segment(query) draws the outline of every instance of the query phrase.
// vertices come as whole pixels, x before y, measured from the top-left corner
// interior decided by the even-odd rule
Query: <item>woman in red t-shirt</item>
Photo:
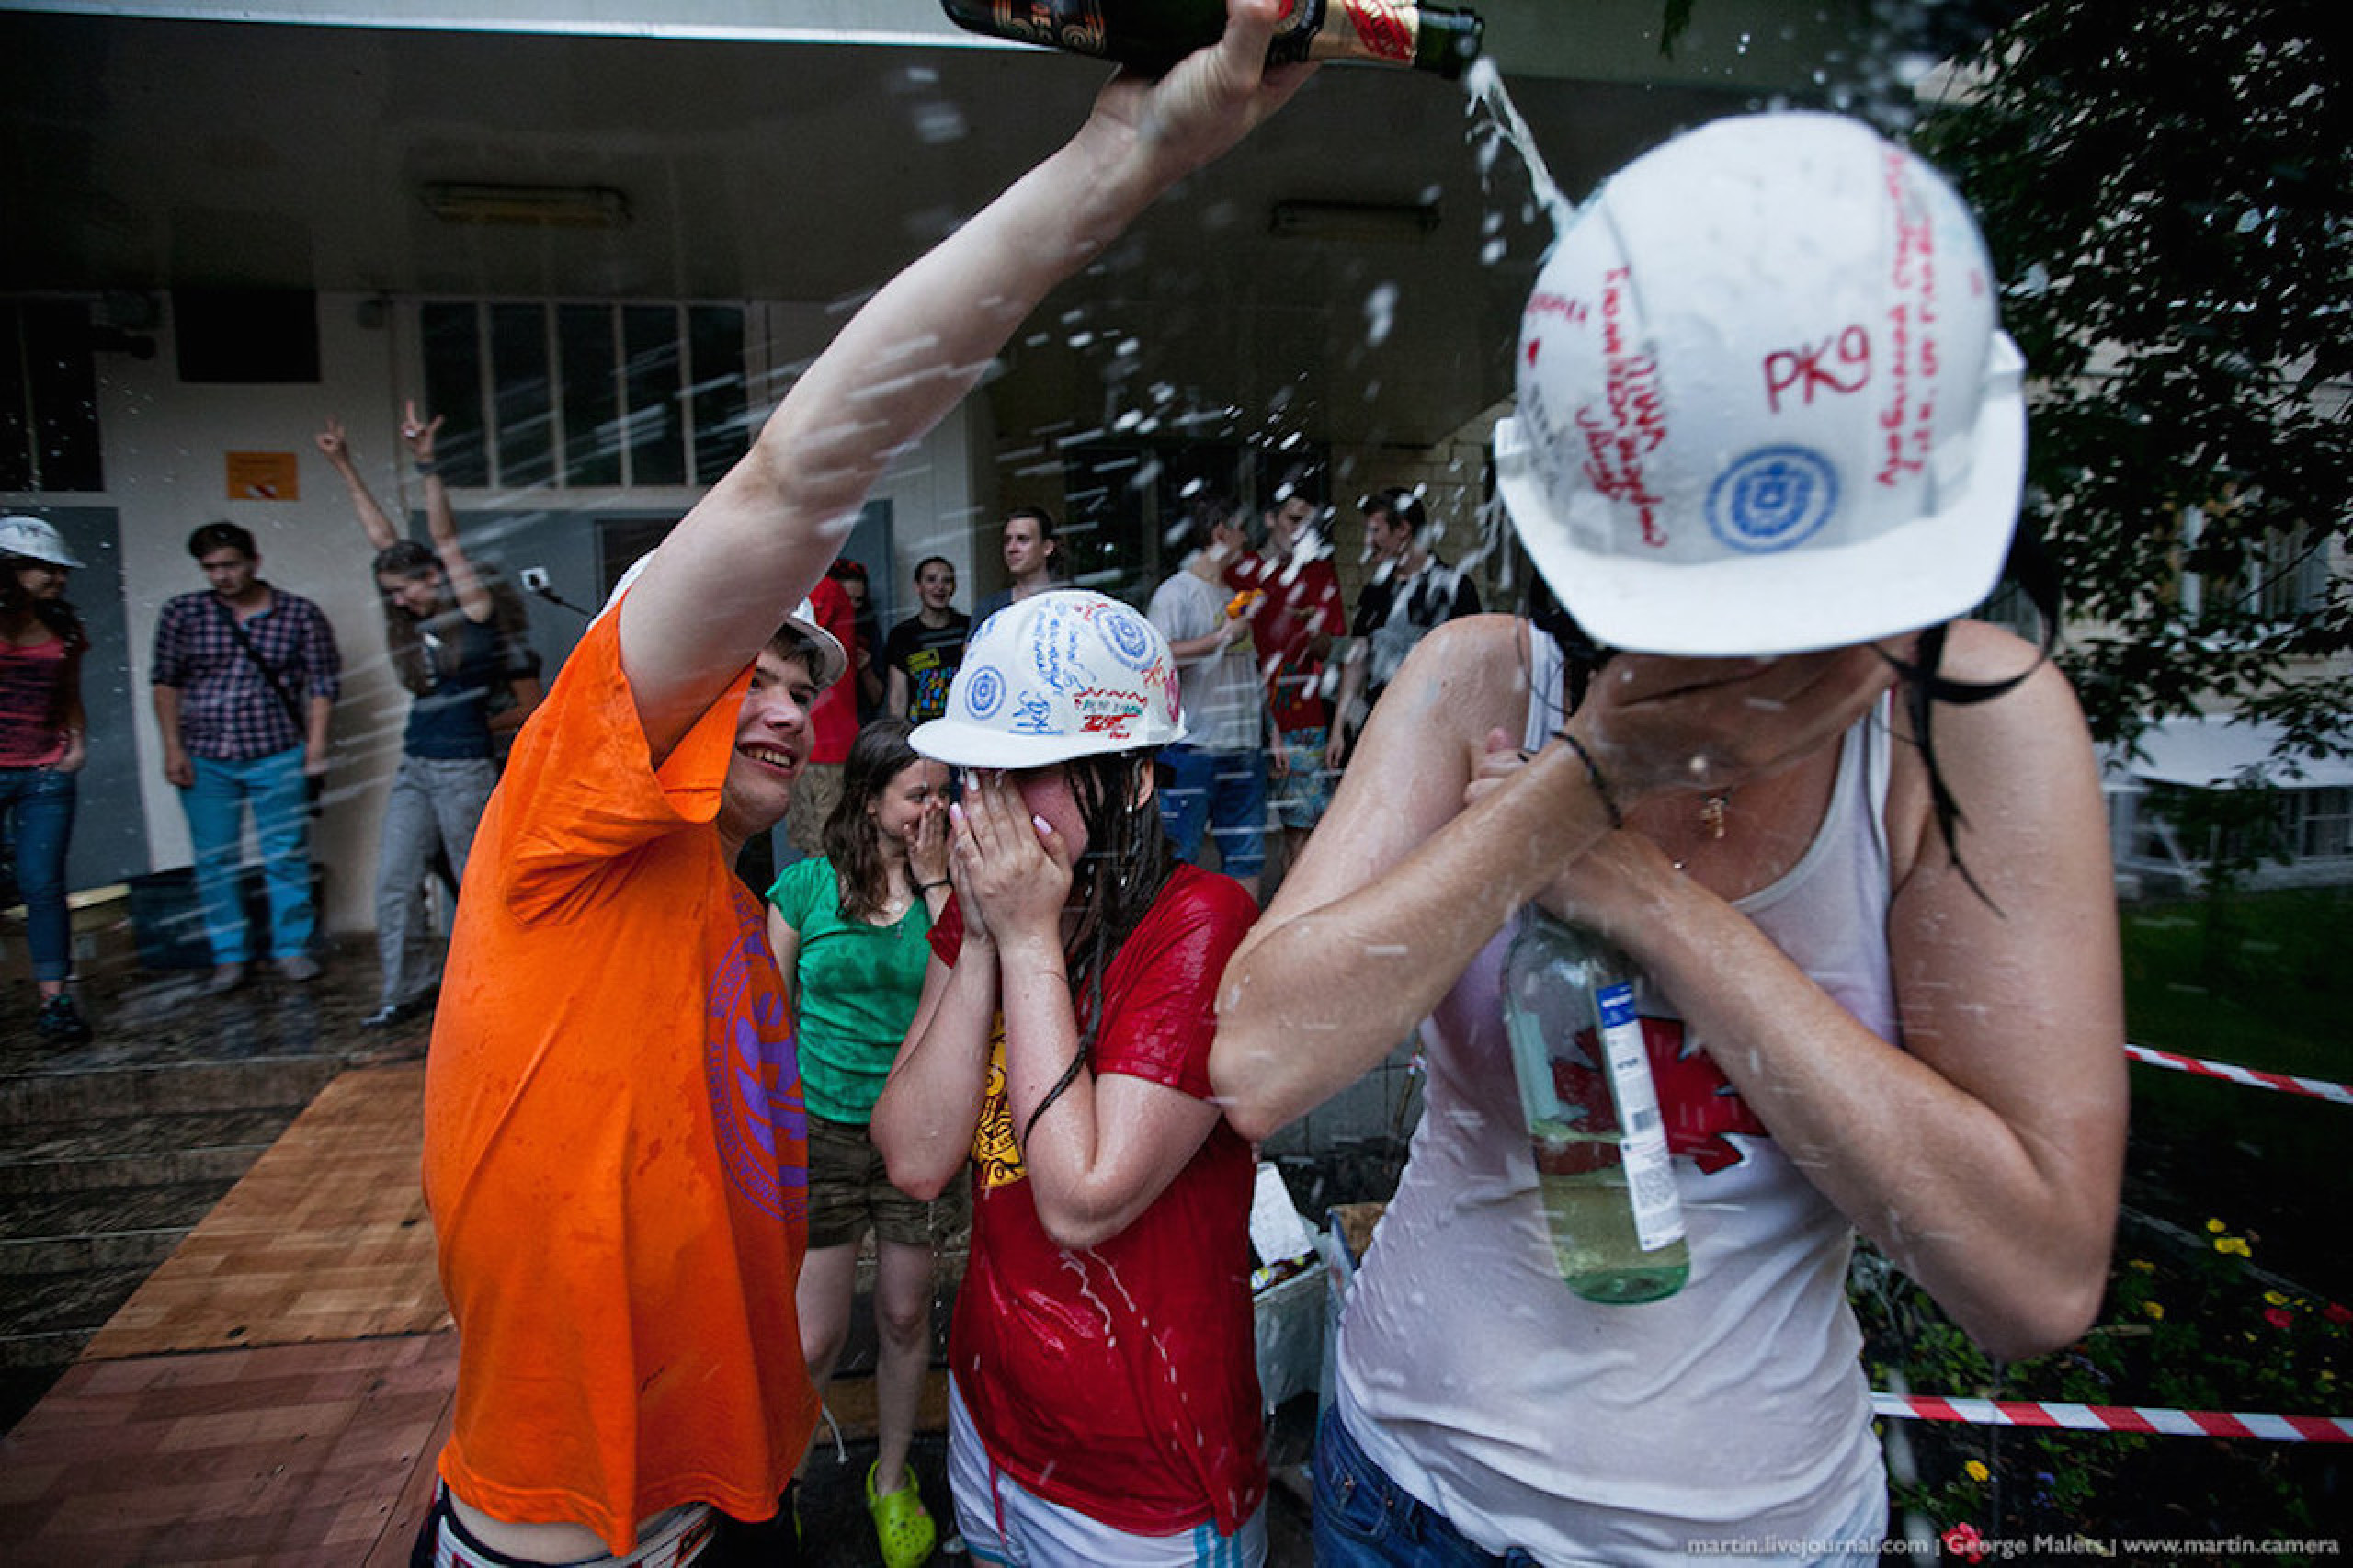
[[[950,1471],[961,1528],[977,1561],[1264,1562],[1266,1472],[1248,1290],[1252,1150],[1223,1122],[1206,1077],[1217,979],[1256,913],[1239,883],[1175,861],[1154,796],[1156,751],[1185,735],[1167,643],[1141,613],[1096,593],[1058,589],[1018,601],[981,628],[953,681],[946,715],[913,732],[916,750],[966,770],[950,858],[958,901],[937,923],[923,1001],[870,1123],[895,1184],[914,1194],[936,1190],[974,1162],[974,1233],[951,1332]]]
[[[28,944],[40,1002],[35,1030],[44,1043],[58,1047],[85,1043],[92,1035],[64,987],[72,968],[65,862],[76,801],[76,776],[85,763],[86,722],[80,692],[80,665],[88,642],[78,616],[63,597],[70,570],[82,564],[48,521],[27,516],[0,517],[0,819],[15,846],[15,876],[28,913]]]

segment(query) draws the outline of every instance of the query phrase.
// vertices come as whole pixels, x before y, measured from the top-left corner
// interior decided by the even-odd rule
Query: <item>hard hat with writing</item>
[[[1127,605],[1090,590],[1063,589],[1034,594],[994,613],[972,636],[950,686],[944,716],[916,726],[908,739],[917,753],[956,767],[1017,769],[1047,766],[1084,756],[1161,746],[1185,739],[1177,673],[1166,641],[1148,619]]]
[[[47,520],[26,515],[0,516],[0,555],[22,557],[68,568],[81,568],[85,563],[67,547],[58,530]]]
[[[812,601],[806,596],[779,625],[791,627],[813,645],[817,657],[816,679],[820,687],[831,686],[847,670],[848,657],[840,642],[822,626]],[[651,561],[654,552],[650,551],[633,562],[618,579],[599,614],[611,613]]]
[[[1949,619],[1981,601],[1997,580],[2015,525],[2026,450],[2021,356],[1998,328],[1991,259],[1968,210],[1935,169],[1859,122],[1828,114],[1785,112],[1722,119],[1678,137],[1625,166],[1578,210],[1541,268],[1520,328],[1517,412],[1494,435],[1498,489],[1533,563],[1568,610],[1598,642],[1631,650],[1688,655],[1772,654],[1858,642]]]

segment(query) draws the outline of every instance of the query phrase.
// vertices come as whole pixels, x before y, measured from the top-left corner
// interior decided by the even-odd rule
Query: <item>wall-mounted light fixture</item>
[[[438,182],[426,184],[420,195],[426,209],[445,222],[618,229],[627,227],[632,219],[628,197],[619,190],[599,187],[563,187]]]
[[[1436,203],[1381,203],[1293,199],[1276,202],[1270,211],[1269,233],[1276,237],[1343,242],[1420,242],[1435,230],[1440,219]]]

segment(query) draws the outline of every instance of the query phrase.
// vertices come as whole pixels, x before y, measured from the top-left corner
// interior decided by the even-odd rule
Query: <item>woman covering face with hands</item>
[[[1252,1153],[1208,1098],[1213,984],[1256,913],[1240,884],[1174,860],[1154,798],[1154,755],[1184,734],[1168,645],[1141,614],[1099,594],[1055,589],[1015,603],[980,629],[952,684],[947,715],[915,731],[915,749],[966,770],[950,852],[958,901],[936,926],[923,1003],[872,1119],[894,1183],[914,1193],[934,1191],[972,1165],[974,1187],[972,1251],[951,1331],[950,1469],[962,1535],[980,1562],[1175,1562],[1264,1560],[1266,1474],[1248,1290]]]
[[[1763,115],[1701,129],[1636,162],[1574,215],[1523,317],[1518,414],[1496,430],[1497,486],[1531,559],[1584,636],[1492,616],[1453,623],[1423,642],[1375,712],[1332,811],[1224,977],[1212,1076],[1239,1130],[1258,1138],[1320,1102],[1420,1028],[1429,1072],[1422,1126],[1342,1321],[1336,1399],[1316,1452],[1318,1562],[1671,1562],[1768,1538],[1818,1546],[1771,1559],[1876,1562],[1886,1490],[1843,1280],[1853,1232],[1867,1233],[1996,1356],[2063,1345],[2091,1322],[2101,1293],[2120,1181],[2125,1101],[2115,919],[2097,767],[2072,692],[2032,646],[1961,616],[1987,593],[2010,545],[2023,461],[2022,368],[1993,321],[1990,266],[1966,211],[1935,172],[1859,126],[1820,115]],[[1503,1020],[1503,951],[1530,909],[1603,935],[1644,973],[1637,996],[1688,1236],[1688,1282],[1664,1301],[1610,1306],[1572,1293],[1557,1271]]]

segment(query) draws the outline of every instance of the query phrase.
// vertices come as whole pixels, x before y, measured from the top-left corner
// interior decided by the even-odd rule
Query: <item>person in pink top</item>
[[[77,615],[63,597],[70,570],[82,564],[51,523],[28,515],[0,517],[0,820],[15,847],[15,876],[28,912],[28,942],[40,1002],[36,1028],[40,1040],[56,1048],[85,1043],[92,1036],[65,987],[72,969],[64,864],[76,802],[76,776],[85,761],[85,718],[80,693],[80,666],[88,642]]]

